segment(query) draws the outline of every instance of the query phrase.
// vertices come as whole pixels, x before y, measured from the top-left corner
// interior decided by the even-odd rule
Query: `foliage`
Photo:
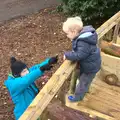
[[[82,17],[83,21],[91,23],[96,23],[96,21],[101,22],[99,21],[103,22],[102,21],[107,19],[113,15],[120,10],[120,0],[61,0],[62,2],[62,3],[61,7],[64,13],[70,16],[75,16],[77,15]]]

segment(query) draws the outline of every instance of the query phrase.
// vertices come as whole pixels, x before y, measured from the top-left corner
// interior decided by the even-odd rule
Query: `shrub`
[[[83,21],[87,23],[91,23],[93,24],[97,22],[102,22],[110,17],[120,10],[120,0],[60,0],[62,1],[62,5],[61,6],[64,13],[70,16],[75,16],[77,15],[82,17]]]

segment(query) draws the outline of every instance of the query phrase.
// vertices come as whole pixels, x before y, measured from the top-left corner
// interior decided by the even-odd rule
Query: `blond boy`
[[[97,34],[95,30],[92,26],[83,26],[83,23],[80,17],[70,17],[72,18],[68,18],[63,24],[63,30],[66,34],[69,39],[72,40],[72,50],[64,53],[64,60],[67,59],[72,61],[79,62],[80,64],[80,72],[79,77],[80,75],[80,80],[75,90],[75,92],[73,96],[69,96],[68,99],[73,102],[78,101],[83,99],[86,92],[88,92],[89,87],[92,81],[96,74],[100,69],[101,63],[100,49],[97,46],[97,42],[98,38]]]

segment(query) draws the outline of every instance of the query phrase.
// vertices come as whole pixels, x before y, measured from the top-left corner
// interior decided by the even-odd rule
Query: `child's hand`
[[[64,62],[66,60],[66,56],[64,54],[63,58]]]
[[[54,67],[48,64],[41,66],[40,69],[42,71],[48,71],[52,69],[50,68]]]
[[[49,61],[50,66],[52,64],[56,64],[58,60],[58,55],[54,56],[56,57],[51,57]]]

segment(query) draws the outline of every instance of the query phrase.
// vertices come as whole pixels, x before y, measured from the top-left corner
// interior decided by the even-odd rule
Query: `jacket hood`
[[[80,33],[77,39],[79,39],[90,44],[96,45],[97,44],[97,40],[98,38],[97,34],[95,30],[92,26],[87,26],[83,27],[83,29]]]

